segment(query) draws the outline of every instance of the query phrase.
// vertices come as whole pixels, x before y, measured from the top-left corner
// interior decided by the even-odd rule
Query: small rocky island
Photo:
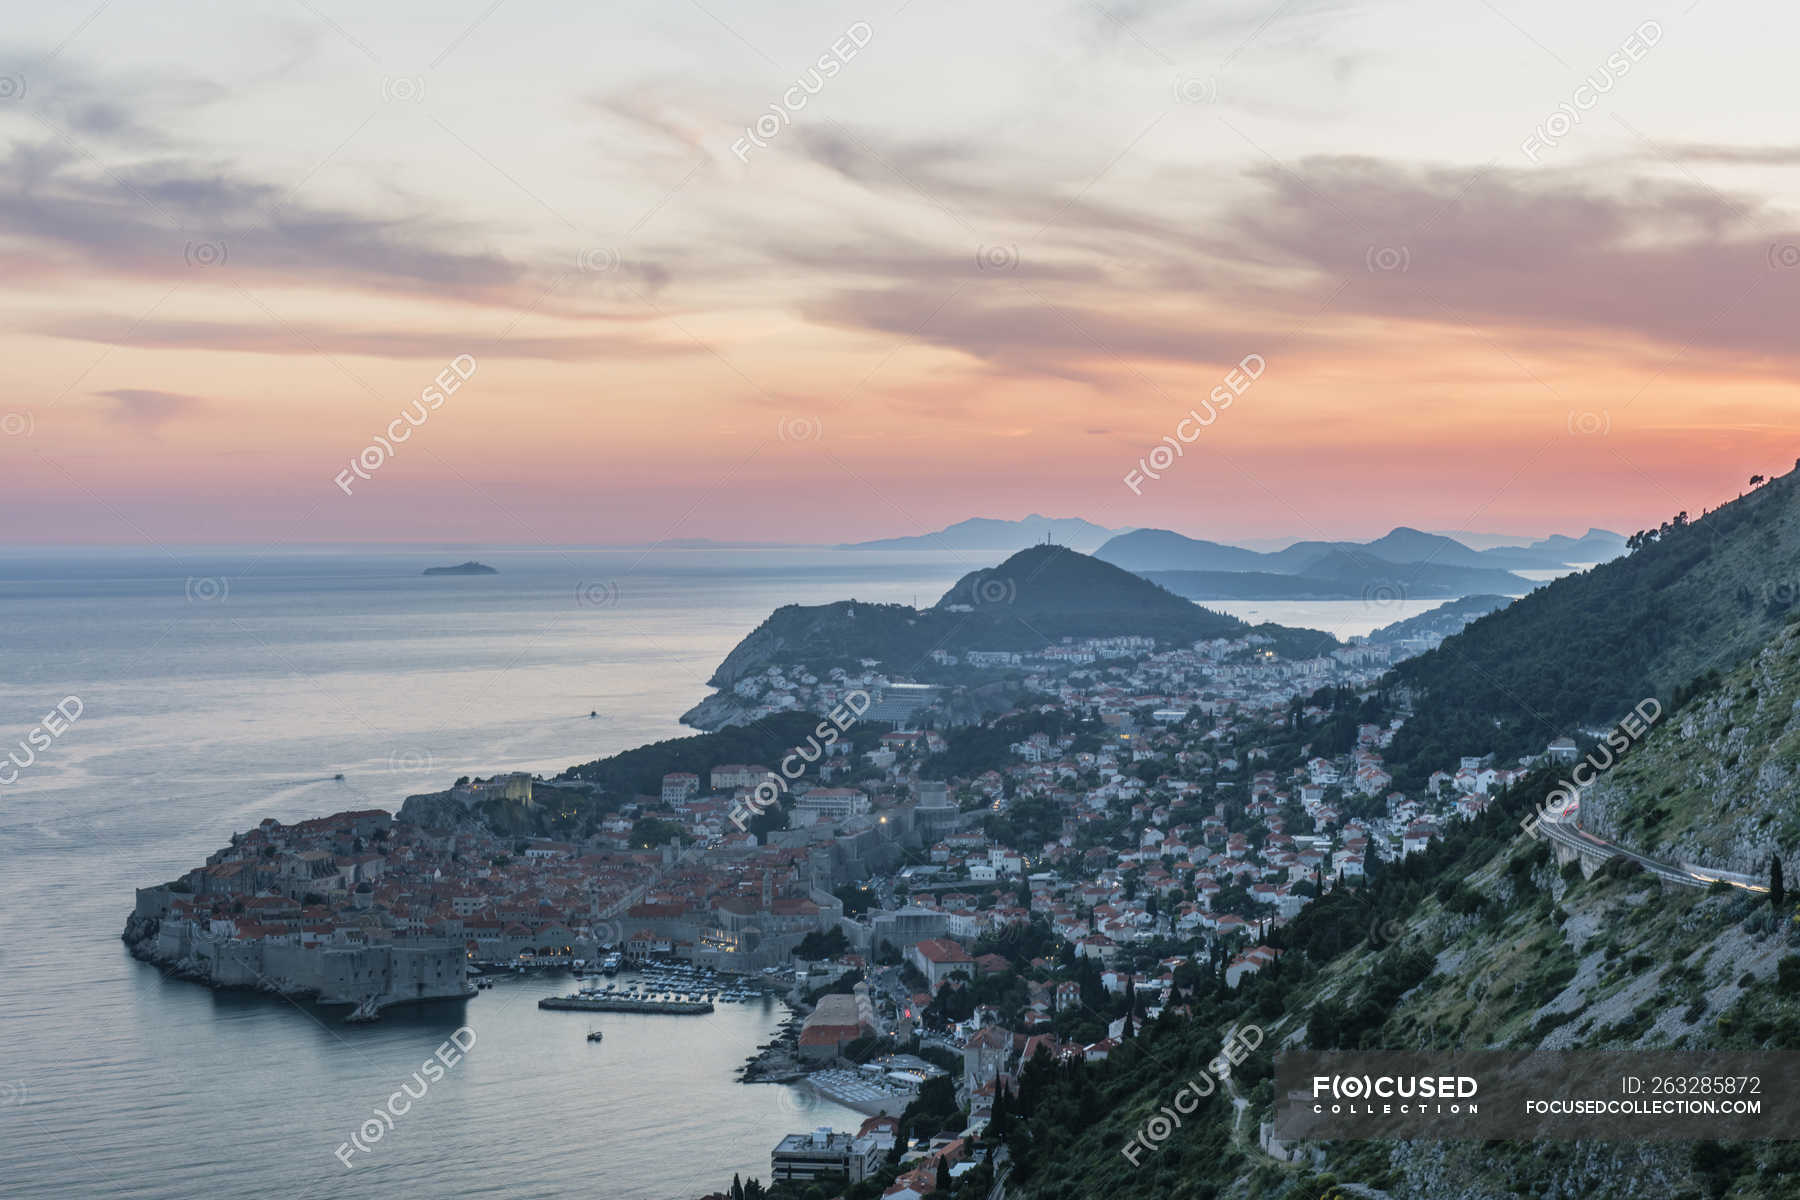
[[[496,568],[471,560],[460,564],[452,566],[428,567],[421,573],[426,576],[463,575],[495,575],[499,573]]]

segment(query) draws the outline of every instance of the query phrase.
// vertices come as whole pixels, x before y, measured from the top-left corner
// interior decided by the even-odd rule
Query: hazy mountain
[[[1451,538],[1401,526],[1361,547],[1378,557],[1399,563],[1429,562],[1450,566],[1478,567],[1492,565],[1480,553]]]
[[[1007,552],[1046,542],[1081,550],[1091,550],[1121,531],[1108,529],[1079,518],[1052,518],[1033,514],[1020,520],[972,518],[931,533],[838,545],[837,549],[888,550],[973,550]]]
[[[1264,571],[1147,571],[1143,576],[1177,594],[1196,601],[1213,600],[1311,601],[1316,600],[1367,600],[1363,589],[1349,583],[1302,575],[1287,575]]]
[[[1625,537],[1616,533],[1598,529],[1591,529],[1579,539],[1557,534],[1522,547],[1499,547],[1480,552],[1487,565],[1513,569],[1552,569],[1579,564],[1606,562],[1626,552]]]
[[[1464,530],[1434,530],[1429,532],[1453,539],[1475,550],[1483,550],[1502,547],[1521,548],[1531,544],[1538,539],[1525,535],[1514,535]]]
[[[1309,540],[1296,542],[1281,550],[1265,553],[1227,544],[1191,538],[1167,530],[1140,529],[1111,538],[1095,551],[1096,557],[1140,573],[1174,571],[1234,571],[1317,576],[1322,574],[1317,565],[1329,556],[1351,553],[1397,565],[1422,564],[1490,571],[1556,569],[1574,564],[1604,561],[1623,553],[1624,538],[1606,531],[1592,529],[1580,539],[1558,536],[1525,545],[1476,550],[1448,536],[1402,526],[1370,542]],[[1486,589],[1507,592],[1507,586]]]
[[[1389,603],[1401,600],[1462,597],[1477,592],[1499,592],[1516,596],[1538,586],[1523,578],[1503,571],[1422,563],[1397,564],[1362,553],[1334,549],[1312,560],[1304,573],[1291,575],[1265,571],[1145,571],[1144,576],[1189,599],[1287,600],[1342,599]]]
[[[1272,555],[1219,543],[1195,539],[1162,529],[1141,529],[1113,537],[1094,552],[1096,558],[1134,572],[1169,571],[1273,571]]]
[[[1607,561],[1626,552],[1626,538],[1621,534],[1592,527],[1579,540],[1557,535],[1532,544],[1531,549],[1566,556],[1565,561],[1571,563]]]

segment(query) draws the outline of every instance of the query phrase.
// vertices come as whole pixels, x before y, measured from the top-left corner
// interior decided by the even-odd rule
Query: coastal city
[[[1800,1025],[1800,445],[1793,445],[1800,148],[1787,124],[1788,6],[1205,2],[891,4],[212,3],[13,4],[0,69],[10,171],[0,202],[0,289],[11,289],[0,443],[10,528],[0,553],[0,1059],[0,1200],[495,1200],[1797,1200],[1800,1099],[1781,1086]]]
[[[659,774],[656,790],[621,797],[574,770],[552,779],[506,774],[408,798],[397,814],[371,808],[286,825],[268,818],[174,881],[140,890],[125,936],[135,954],[187,979],[304,997],[367,1022],[397,1004],[466,999],[478,1023],[481,993],[496,973],[569,972],[574,989],[539,1006],[687,1015],[727,1002],[782,1005],[782,1031],[741,1071],[744,1082],[806,1088],[866,1117],[856,1129],[797,1129],[770,1150],[769,1185],[883,1180],[879,1195],[906,1199],[993,1182],[995,1141],[983,1137],[1033,1059],[1103,1061],[1140,1023],[1185,1010],[1182,998],[1204,980],[1235,990],[1280,957],[1267,939],[1321,894],[1428,847],[1450,823],[1476,816],[1531,763],[1472,758],[1444,764],[1420,790],[1398,791],[1382,757],[1406,716],[1365,722],[1358,711],[1390,665],[1442,639],[1358,640],[1319,656],[1289,661],[1254,633],[1159,649],[1152,638],[1067,639],[1031,654],[971,651],[939,657],[940,668],[1016,672],[1028,703],[973,726],[939,723],[944,686],[891,677],[867,660],[825,669],[773,665],[736,690],[765,716],[830,712],[858,690],[871,697],[864,721],[821,748],[780,806],[743,828],[746,799],[775,774],[771,762],[707,761]],[[1563,738],[1536,757],[1567,758],[1576,744]],[[730,1198],[760,1194],[736,1182]]]

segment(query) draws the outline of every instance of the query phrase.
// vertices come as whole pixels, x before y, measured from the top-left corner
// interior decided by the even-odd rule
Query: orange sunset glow
[[[828,542],[920,532],[971,516],[1061,515],[1224,538],[1369,536],[1395,525],[1532,534],[1637,528],[1735,496],[1749,476],[1791,464],[1800,263],[1793,148],[1780,121],[1780,38],[1740,45],[1715,18],[1629,11],[1302,3],[1276,20],[1256,5],[953,9],[923,0],[878,13],[824,5],[644,6],[550,16],[416,3],[211,11],[194,29],[120,5],[69,34],[67,14],[32,12],[11,23],[0,70],[8,171],[0,190],[4,477],[15,542],[129,543],[455,540],[600,544],[682,538]],[[363,478],[342,476],[460,355],[474,366]],[[1191,441],[1163,442],[1251,354],[1267,368]],[[1182,453],[1148,482],[1126,482],[1156,446]]]

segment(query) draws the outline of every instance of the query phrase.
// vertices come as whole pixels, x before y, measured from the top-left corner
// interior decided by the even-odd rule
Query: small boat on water
[[[586,1036],[586,1040],[591,1043],[596,1043],[603,1040],[603,1034],[601,1031],[590,1029]]]

